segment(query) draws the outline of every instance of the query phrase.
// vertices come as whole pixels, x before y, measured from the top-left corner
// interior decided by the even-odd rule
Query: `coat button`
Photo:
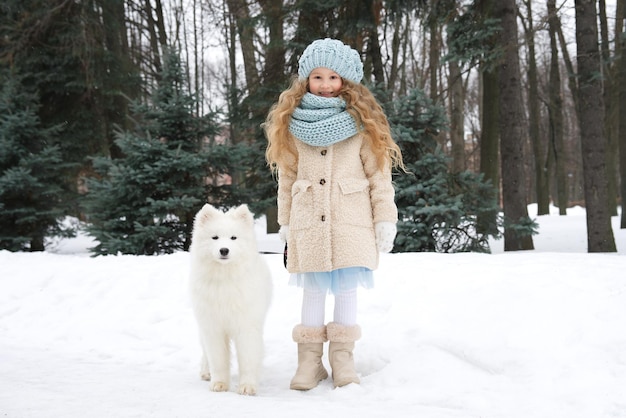
[[[327,154],[327,150],[322,150],[321,153],[322,156],[325,156]]]
[[[321,217],[321,221],[324,222],[326,218],[325,215],[322,215]]]
[[[321,179],[320,181],[320,185],[324,185],[326,183],[325,179]]]

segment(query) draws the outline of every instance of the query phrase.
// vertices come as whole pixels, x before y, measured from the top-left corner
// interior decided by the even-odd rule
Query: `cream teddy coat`
[[[397,222],[397,210],[394,200],[394,191],[390,170],[380,171],[369,142],[360,133],[347,139],[326,147],[314,147],[294,138],[299,159],[279,168],[278,179],[278,224],[289,225],[287,270],[291,273],[314,272],[324,272],[342,268],[362,266],[373,270],[378,267],[378,253],[375,241],[374,224],[378,222]]]

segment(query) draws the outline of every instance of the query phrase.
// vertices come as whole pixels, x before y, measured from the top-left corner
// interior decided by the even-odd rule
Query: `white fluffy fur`
[[[224,213],[207,204],[196,215],[191,246],[190,289],[193,309],[198,325],[203,354],[200,373],[203,379],[210,380],[212,391],[228,391],[230,384],[230,346],[231,340],[236,350],[239,369],[239,385],[238,390],[239,394],[253,395],[257,392],[263,357],[263,331],[265,319],[271,300],[272,284],[269,268],[258,252],[254,229],[253,217],[245,204]]]

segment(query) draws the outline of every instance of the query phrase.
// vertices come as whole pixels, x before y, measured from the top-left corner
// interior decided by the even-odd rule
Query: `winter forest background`
[[[401,221],[394,251],[489,252],[489,239],[503,236],[505,251],[532,249],[536,223],[528,216],[527,205],[537,203],[537,215],[547,215],[552,203],[564,217],[567,208],[578,204],[586,208],[588,252],[616,252],[611,223],[626,192],[626,40],[624,36],[624,1],[407,0],[257,0],[2,0],[0,12],[0,250],[41,252],[52,237],[73,235],[80,224],[96,241],[92,254],[162,254],[188,249],[194,213],[207,201],[225,207],[247,202],[257,215],[266,215],[269,232],[275,231],[275,183],[264,160],[265,140],[261,125],[269,109],[297,71],[298,56],[314,38],[337,37],[361,52],[365,67],[364,81],[383,105],[410,172],[395,174]],[[626,228],[626,213],[622,210],[620,228]]]

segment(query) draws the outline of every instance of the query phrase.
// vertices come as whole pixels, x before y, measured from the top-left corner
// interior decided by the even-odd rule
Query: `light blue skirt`
[[[367,289],[372,288],[374,284],[373,271],[364,267],[350,267],[335,270],[328,272],[317,272],[295,273],[291,274],[289,284],[313,291],[326,291],[333,294],[336,294],[355,289],[360,286]]]

